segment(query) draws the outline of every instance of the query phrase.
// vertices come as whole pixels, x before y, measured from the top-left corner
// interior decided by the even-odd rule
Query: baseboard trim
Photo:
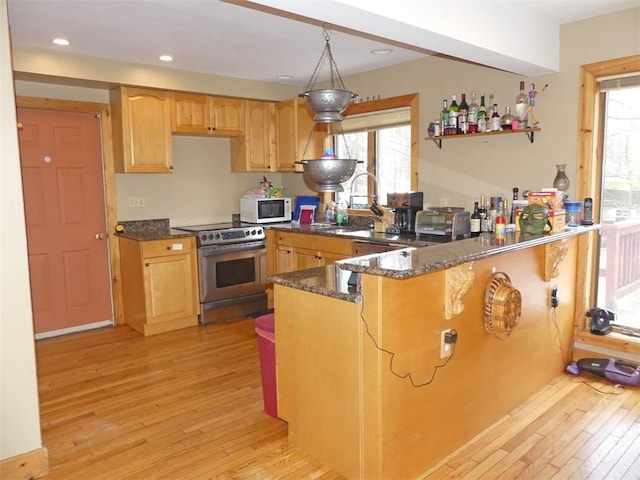
[[[115,325],[112,320],[107,320],[105,321],[95,322],[93,323],[80,325],[72,327],[40,333],[35,335],[35,339],[37,340],[59,336],[74,333]]]
[[[49,475],[49,465],[48,452],[47,448],[43,447],[42,448],[4,459],[0,461],[0,478],[6,479],[27,480],[40,478]]]

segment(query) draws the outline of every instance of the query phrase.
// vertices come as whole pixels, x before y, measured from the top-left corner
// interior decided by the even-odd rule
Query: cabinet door
[[[210,97],[210,109],[212,120],[213,133],[217,135],[226,136],[240,136],[244,134],[245,111],[245,101],[240,99],[227,98],[223,97]]]
[[[302,166],[294,163],[303,159],[320,158],[323,151],[325,135],[321,131],[322,126],[316,125],[313,121],[313,114],[305,101],[298,98],[276,103],[276,124],[277,150],[276,171],[302,171]]]
[[[115,167],[116,171],[122,173],[169,173],[173,170],[172,160],[171,119],[170,96],[168,92],[124,87],[119,87],[111,90],[111,102]]]
[[[210,111],[208,97],[204,95],[193,94],[187,93],[176,92],[172,93],[171,109],[172,131],[176,133],[205,134],[210,133],[211,128]]]
[[[147,314],[146,323],[151,325],[192,316],[197,314],[197,300],[196,291],[193,287],[193,280],[196,274],[193,268],[193,253],[158,257],[144,259],[144,279]]]
[[[235,172],[267,172],[272,171],[271,164],[275,154],[275,142],[273,125],[274,121],[274,106],[271,102],[245,101],[245,136],[231,139],[231,170]]]
[[[289,246],[276,246],[276,273],[284,273],[296,270],[296,265],[294,261],[294,257],[293,248]]]
[[[295,252],[296,270],[301,270],[325,265],[324,264],[324,260],[322,256],[322,252],[316,250],[312,250],[300,248],[295,248],[294,251]]]
[[[322,264],[325,265],[329,265],[334,263],[340,260],[351,257],[351,255],[347,255],[335,253],[327,252],[322,252],[321,256],[322,256],[323,259]]]

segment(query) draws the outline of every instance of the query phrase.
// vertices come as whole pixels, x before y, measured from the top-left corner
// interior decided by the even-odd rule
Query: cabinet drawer
[[[294,238],[294,246],[316,251],[327,252],[349,256],[351,255],[351,248],[352,240],[332,237],[322,235],[304,234],[296,234]]]
[[[149,258],[162,256],[179,255],[193,252],[195,248],[195,242],[193,237],[179,237],[174,239],[168,239],[148,241],[142,242],[142,246],[143,258]]]
[[[288,232],[279,231],[275,231],[274,240],[278,245],[294,246],[293,245],[293,238],[295,234]]]

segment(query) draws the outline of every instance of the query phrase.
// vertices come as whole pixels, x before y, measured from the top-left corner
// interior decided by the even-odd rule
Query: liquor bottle
[[[494,102],[493,106],[491,118],[491,131],[500,131],[500,116],[498,112],[498,106]]]
[[[483,193],[480,198],[479,213],[481,217],[481,232],[485,233],[490,231],[488,219],[488,209],[485,200],[485,196]]]
[[[527,112],[528,102],[529,101],[528,96],[525,92],[525,82],[521,80],[520,85],[520,92],[517,96],[515,100],[515,116],[519,123],[526,126],[525,116]]]
[[[483,93],[481,96],[481,100],[477,118],[478,128],[478,132],[483,133],[487,131],[487,127],[486,116],[487,114],[485,104],[485,96]]]
[[[503,203],[504,202],[500,201],[497,208],[496,212],[494,232],[496,239],[504,239],[506,235],[506,219],[504,215],[503,208]]]
[[[449,107],[449,126],[450,130],[449,134],[456,134],[458,130],[458,117],[459,107],[457,101],[456,95],[452,95],[452,101]]]
[[[512,190],[512,203],[510,215],[510,221],[509,223],[515,224],[517,220],[516,209],[516,203],[518,199],[519,189],[518,187],[513,187]]]
[[[448,130],[449,126],[449,114],[448,103],[447,99],[443,99],[443,109],[440,114],[440,131],[443,136],[449,134]]]
[[[508,106],[506,107],[505,108],[505,113],[500,119],[500,125],[502,129],[503,130],[512,130],[513,123],[515,119],[515,117],[511,114],[510,107]]]
[[[479,211],[478,203],[477,200],[474,204],[474,209],[471,215],[470,220],[470,229],[471,237],[476,237],[480,235],[481,229],[481,217]]]
[[[459,105],[458,116],[458,133],[463,134],[468,133],[468,114],[469,106],[466,101],[466,94],[462,92],[461,97],[461,101]]]
[[[476,133],[478,130],[478,117],[479,107],[476,101],[476,92],[472,90],[471,99],[471,103],[469,104],[469,108],[467,117],[468,123],[468,133]]]

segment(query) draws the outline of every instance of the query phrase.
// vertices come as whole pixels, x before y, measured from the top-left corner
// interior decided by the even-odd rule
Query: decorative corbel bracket
[[[464,306],[462,299],[471,287],[475,277],[473,270],[473,261],[445,270],[445,317],[448,321],[455,315],[461,314],[464,310]]]
[[[544,278],[547,282],[559,276],[559,272],[558,268],[560,264],[566,256],[568,250],[567,239],[549,243],[545,245],[545,265]]]

